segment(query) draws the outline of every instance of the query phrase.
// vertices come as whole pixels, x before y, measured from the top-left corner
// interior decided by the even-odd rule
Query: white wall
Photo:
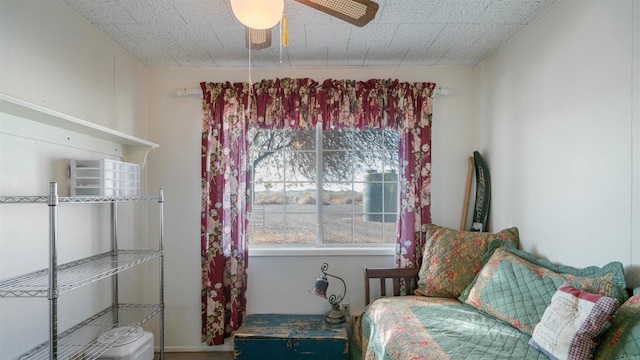
[[[146,68],[58,1],[2,0],[0,4],[0,93],[126,133],[144,138],[146,129]],[[115,158],[113,149],[121,149],[121,145],[39,123],[0,111],[0,195],[47,195],[50,181],[58,181],[60,194],[68,196],[67,158]],[[48,267],[48,214],[46,204],[18,205],[2,204],[0,208],[0,279]],[[108,207],[91,205],[61,206],[59,212],[59,264],[109,249]],[[0,300],[0,359],[10,359],[48,339],[48,303],[46,299],[4,299]],[[63,330],[109,305],[111,301],[103,282],[60,296],[59,329]],[[124,274],[121,281],[131,291],[133,279],[143,278],[145,269]],[[139,294],[128,292],[124,299],[135,299]],[[122,230],[132,231],[130,226],[120,223]]]
[[[639,104],[640,100],[639,63],[640,34],[639,27],[640,2],[632,0],[602,1],[566,1],[561,2],[480,65],[480,147],[487,157],[493,181],[492,222],[494,230],[514,224],[520,228],[522,247],[553,261],[575,266],[602,265],[610,261],[620,261],[627,267],[629,285],[640,286],[640,202],[638,181],[640,150],[638,143],[640,127]]]
[[[166,284],[166,295],[168,326],[167,349],[191,349],[200,347],[200,255],[199,250],[200,192],[200,143],[202,112],[200,96],[180,97],[172,96],[172,91],[179,88],[198,89],[201,81],[248,81],[248,69],[182,68],[149,68],[149,140],[162,145],[149,155],[149,188],[161,186],[166,189],[166,272],[168,276]],[[460,221],[467,170],[467,158],[475,148],[477,95],[476,90],[476,70],[472,67],[432,67],[428,68],[292,68],[252,69],[252,79],[283,77],[310,77],[320,81],[328,78],[364,80],[375,78],[396,78],[402,81],[431,81],[454,90],[453,95],[435,97],[433,132],[433,194],[432,217],[434,222],[457,228]],[[251,256],[249,261],[248,306],[249,313],[321,313],[329,309],[328,303],[306,293],[320,272],[320,265],[326,261],[337,275],[344,276],[349,288],[347,297],[354,311],[362,310],[364,302],[363,266],[393,266],[393,255],[354,256],[345,251],[333,252],[322,251],[317,253],[294,256]]]
[[[487,157],[493,176],[492,222],[494,230],[516,224],[521,230],[524,247],[557,262],[580,266],[619,260],[627,265],[631,281],[638,286],[640,257],[640,183],[640,129],[638,97],[638,30],[640,22],[637,1],[564,1],[478,67],[380,68],[298,68],[254,69],[252,79],[279,77],[346,78],[350,79],[397,78],[402,81],[432,81],[455,90],[451,96],[436,98],[433,129],[433,222],[458,228],[467,168],[467,157],[478,148]],[[145,68],[57,1],[0,0],[0,92],[161,144],[149,154],[147,189],[165,188],[167,350],[191,350],[200,348],[199,168],[201,108],[199,96],[180,98],[170,95],[175,88],[197,88],[200,81],[244,81],[248,75],[247,69],[187,68]],[[392,255],[338,255],[327,251],[301,256],[251,256],[249,267],[249,312],[320,313],[328,308],[326,303],[306,293],[325,261],[336,274],[344,276],[350,289],[347,296],[354,312],[363,307],[362,266],[392,266]],[[84,146],[53,144],[39,138],[50,129],[41,127],[23,137],[8,135],[0,128],[0,194],[45,193],[48,180],[67,181],[59,162],[70,157],[99,157],[104,155]],[[47,259],[42,244],[30,250],[31,240],[45,235],[30,222],[20,222],[0,206],[0,230],[15,222],[18,227],[0,233],[0,279]],[[0,358],[11,358],[33,340],[32,324],[37,324],[36,337],[46,335],[41,324],[47,308],[26,312],[10,298],[0,300]],[[65,313],[80,309],[85,295],[101,301],[100,289],[69,295]],[[154,284],[147,284],[135,295],[152,299]],[[101,222],[101,212],[87,214],[81,223]],[[28,262],[19,255],[25,247],[33,253]],[[20,244],[6,234],[21,233]],[[77,238],[63,236],[76,245]]]
[[[2,30],[0,48],[0,92],[88,121],[139,137],[144,137],[146,113],[146,68],[103,35],[87,22],[58,1],[18,0],[1,0],[1,10]]]

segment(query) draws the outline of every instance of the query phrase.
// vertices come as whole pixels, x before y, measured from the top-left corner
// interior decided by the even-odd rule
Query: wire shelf
[[[77,196],[75,197],[60,197],[58,202],[65,203],[98,203],[121,202],[129,202],[152,201],[159,201],[159,197],[149,196],[140,197],[142,196],[116,197],[104,197],[82,196]]]
[[[118,197],[105,197],[83,196],[78,196],[74,197],[58,197],[58,202],[63,203],[100,203],[123,202],[157,201],[160,201],[160,198],[156,196],[140,196]],[[0,203],[48,203],[49,196],[0,196]]]
[[[60,334],[57,341],[57,359],[81,359],[85,360],[96,359],[106,351],[112,347],[121,339],[125,338],[129,334],[124,332],[121,337],[101,342],[97,340],[101,335],[112,329],[123,326],[140,326],[150,319],[162,310],[162,305],[156,304],[118,304],[104,310],[79,324]],[[32,349],[19,357],[20,360],[45,360],[49,359],[49,342],[47,341]]]
[[[108,252],[61,265],[56,268],[57,276],[57,294],[59,295],[113,275],[140,264],[161,256],[164,252],[153,250],[120,250],[116,252]],[[49,290],[49,269],[41,270],[0,281],[0,297],[47,297]]]
[[[164,311],[163,208],[164,197],[163,190],[159,189],[158,196],[126,196],[122,197],[86,196],[58,197],[57,192],[57,183],[50,182],[50,194],[46,196],[0,196],[0,203],[35,203],[49,205],[49,263],[56,265],[51,273],[49,268],[0,280],[0,298],[11,297],[43,297],[49,299],[49,336],[48,340],[22,355],[17,359],[62,359],[67,360],[86,359],[96,359],[121,340],[132,334],[141,325],[154,316],[160,314],[160,328],[159,333],[160,359],[164,358]],[[119,202],[157,202],[160,228],[158,250],[125,250],[111,251],[60,265],[56,264],[57,254],[56,242],[57,236],[58,204],[63,203],[92,203],[115,204]],[[57,331],[58,307],[57,296],[100,280],[112,277],[121,272],[159,257],[160,274],[159,279],[160,285],[159,304],[151,305],[115,304],[81,323],[61,333]],[[117,216],[117,206],[111,206],[112,239],[114,249],[118,249],[116,232]],[[118,298],[118,286],[116,278],[112,278],[112,288],[114,300]],[[117,335],[101,336],[109,331],[124,326],[130,326],[131,328],[118,329]]]
[[[48,197],[49,196],[0,196],[0,203],[47,203]]]

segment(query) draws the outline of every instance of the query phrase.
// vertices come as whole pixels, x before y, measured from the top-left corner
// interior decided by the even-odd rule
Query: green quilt
[[[391,360],[412,359],[457,360],[474,359],[546,359],[545,355],[530,347],[528,343],[530,336],[505,323],[487,316],[468,306],[461,304],[457,299],[434,298],[415,296],[404,296],[391,298],[382,298],[371,304],[361,318],[360,334],[355,334],[356,340],[361,339],[363,359]]]

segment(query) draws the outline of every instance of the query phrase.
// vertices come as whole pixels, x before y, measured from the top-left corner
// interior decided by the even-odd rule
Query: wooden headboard
[[[380,296],[400,296],[400,279],[404,279],[409,288],[409,293],[410,295],[417,286],[418,268],[372,268],[364,267],[365,293],[365,305],[367,305],[371,302],[372,294],[370,284],[370,279],[380,279]],[[387,287],[387,279],[391,280],[393,288],[393,292],[391,295],[387,295],[386,287]]]

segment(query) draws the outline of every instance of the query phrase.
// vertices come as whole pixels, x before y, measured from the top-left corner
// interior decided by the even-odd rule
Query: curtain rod
[[[200,96],[202,95],[202,89],[194,89],[181,88],[175,89],[172,93],[173,95],[178,97],[195,96],[195,95]],[[446,96],[451,95],[453,91],[451,88],[441,87],[439,86],[434,89],[434,95],[441,95]]]

